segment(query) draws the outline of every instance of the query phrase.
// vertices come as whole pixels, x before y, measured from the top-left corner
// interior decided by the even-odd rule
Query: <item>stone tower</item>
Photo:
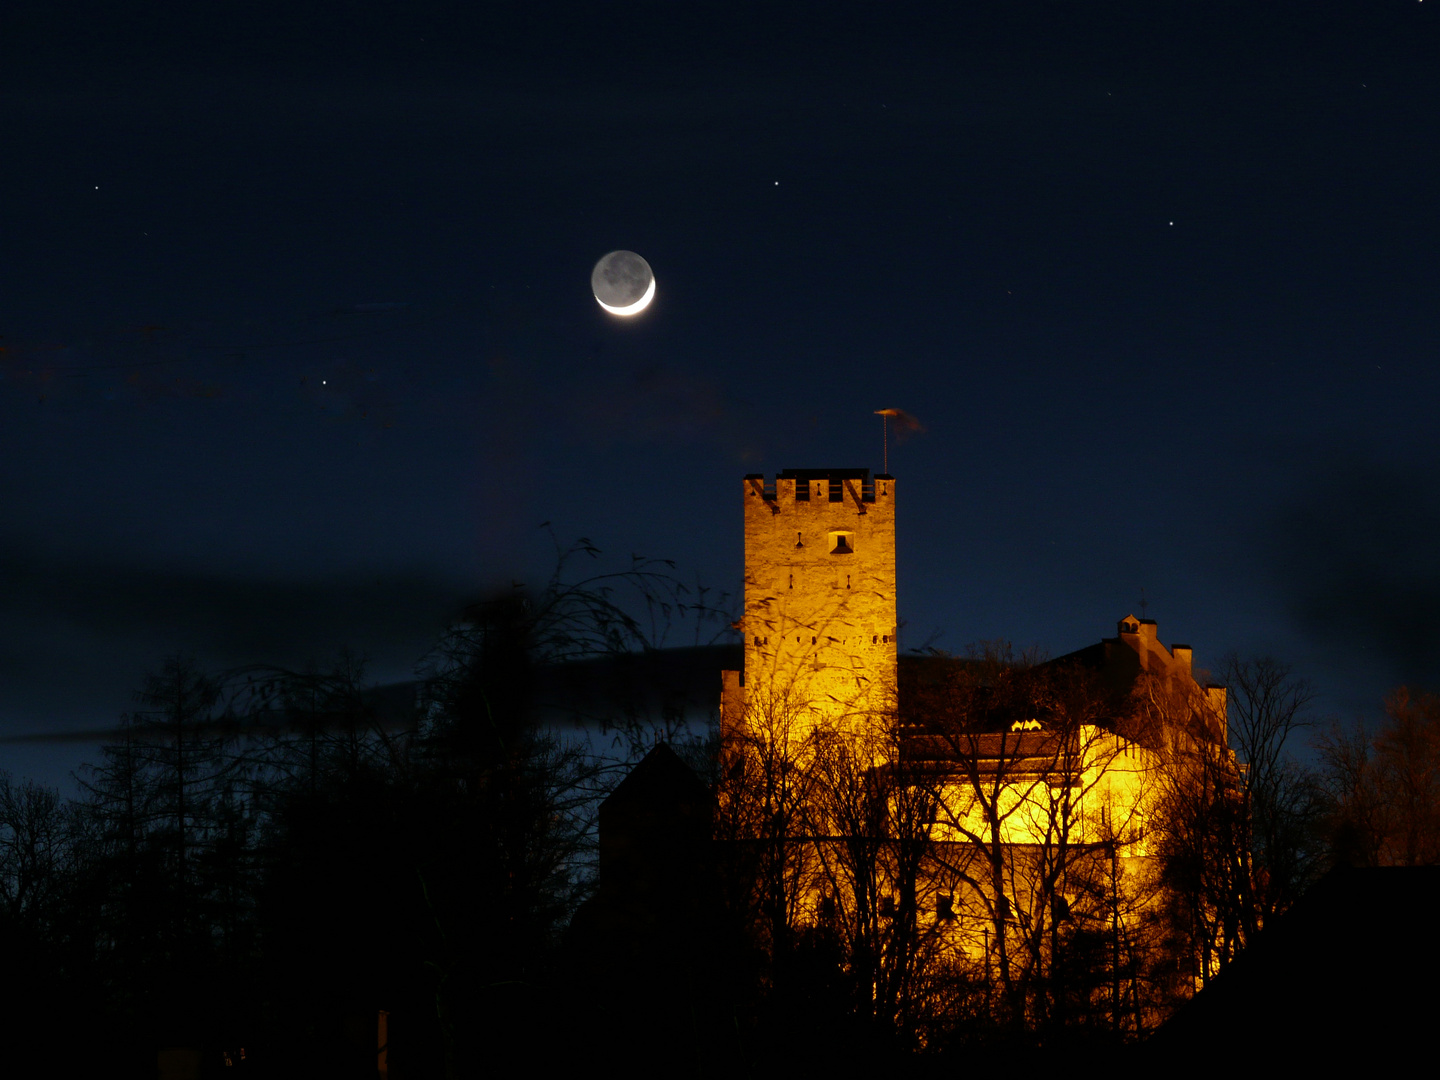
[[[804,739],[818,724],[858,731],[886,729],[894,711],[897,666],[894,478],[886,474],[871,478],[868,469],[784,470],[773,482],[756,473],[745,477],[743,491],[745,551],[744,612],[739,626],[744,636],[744,672],[724,672],[721,725],[728,734],[763,726],[788,741]]]

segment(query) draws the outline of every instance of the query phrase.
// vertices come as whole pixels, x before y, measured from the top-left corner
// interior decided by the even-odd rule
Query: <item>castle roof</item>
[[[1116,694],[1128,695],[1142,671],[1160,675],[1193,678],[1191,667],[1192,651],[1191,646],[1177,643],[1168,648],[1158,639],[1158,626],[1155,620],[1139,619],[1131,613],[1117,622],[1117,635],[1048,661],[1049,665],[1077,664],[1098,671],[1110,690]]]
[[[601,804],[601,813],[606,816],[614,811],[642,807],[646,810],[669,810],[681,806],[689,808],[707,805],[711,797],[709,790],[689,766],[685,764],[668,744],[661,742],[652,749]]]

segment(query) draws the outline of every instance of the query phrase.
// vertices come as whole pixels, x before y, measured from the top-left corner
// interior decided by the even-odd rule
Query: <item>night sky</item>
[[[81,5],[11,0],[0,26],[0,733],[48,733],[113,724],[148,670],[179,649],[210,665],[324,662],[346,644],[371,655],[376,679],[401,678],[465,599],[549,573],[558,541],[588,536],[618,568],[635,552],[673,559],[683,579],[734,592],[741,580],[741,476],[789,467],[881,466],[880,407],[905,408],[927,429],[894,447],[904,647],[1003,638],[1056,655],[1100,639],[1145,598],[1163,641],[1192,643],[1200,666],[1230,649],[1276,652],[1320,685],[1322,713],[1353,719],[1399,682],[1440,683],[1440,461],[1434,417],[1440,381],[1440,0],[1217,4],[423,4]],[[593,262],[617,247],[639,251],[656,270],[656,302],[630,322],[601,312],[588,289]],[[56,781],[95,750],[72,743],[6,747],[0,767]]]

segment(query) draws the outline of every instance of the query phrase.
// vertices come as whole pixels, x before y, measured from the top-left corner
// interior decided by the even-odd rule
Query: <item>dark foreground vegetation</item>
[[[152,675],[73,801],[27,781],[0,778],[0,936],[8,1075],[155,1076],[159,1052],[173,1075],[344,1076],[454,1077],[521,1065],[543,1073],[617,1065],[696,1075],[757,1074],[918,1054],[964,1053],[966,1060],[1140,1040],[1163,1011],[1234,960],[1331,865],[1430,865],[1440,860],[1440,698],[1397,690],[1375,730],[1334,728],[1318,737],[1319,769],[1305,770],[1285,754],[1286,738],[1304,721],[1305,689],[1274,661],[1231,661],[1231,737],[1240,767],[1171,799],[1156,848],[1174,911],[1155,947],[1193,958],[1202,935],[1205,960],[1141,1007],[1121,1004],[1120,967],[1142,954],[1098,926],[1084,933],[1057,925],[1029,985],[1000,987],[998,973],[937,967],[918,980],[926,931],[944,912],[878,906],[858,923],[806,921],[787,889],[784,845],[758,842],[793,824],[763,790],[738,790],[714,768],[716,747],[670,732],[675,762],[648,758],[647,792],[607,803],[612,835],[640,836],[654,857],[598,848],[597,810],[658,734],[619,703],[608,718],[607,755],[557,737],[536,718],[537,687],[557,664],[632,650],[654,640],[599,581],[572,586],[559,577],[541,595],[482,604],[440,644],[399,709],[367,689],[363,663],[347,657],[325,672],[254,670],[213,675],[178,657]],[[665,597],[660,616],[679,613],[669,582],[643,566],[620,582]],[[851,830],[885,847],[888,825],[873,816]]]

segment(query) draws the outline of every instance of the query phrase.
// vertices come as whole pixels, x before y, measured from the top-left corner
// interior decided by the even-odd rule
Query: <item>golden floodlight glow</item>
[[[606,311],[619,316],[633,316],[643,311],[652,301],[656,291],[656,282],[652,276],[645,292],[639,300],[630,305],[621,307],[608,304],[596,297],[598,303]]]

